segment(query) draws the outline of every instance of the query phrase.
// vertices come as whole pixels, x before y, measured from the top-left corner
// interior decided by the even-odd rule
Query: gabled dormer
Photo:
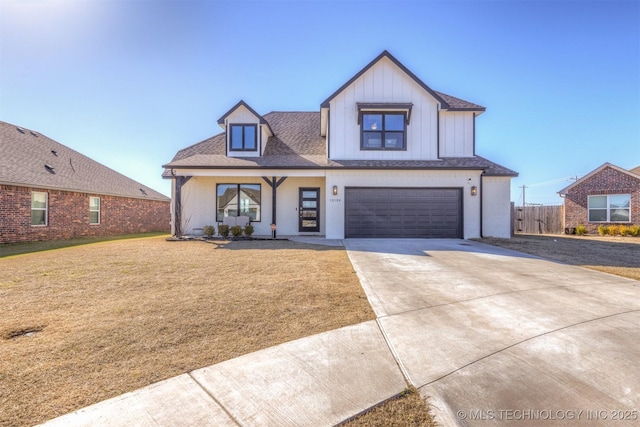
[[[446,157],[471,157],[475,155],[475,117],[485,111],[484,107],[435,91],[423,82],[388,52],[384,51],[321,104],[321,135],[327,137],[329,158],[337,160],[433,160]]]
[[[225,130],[226,142],[226,155],[229,157],[258,157],[262,156],[266,142],[274,134],[267,121],[247,104],[241,100],[218,120],[218,124]]]

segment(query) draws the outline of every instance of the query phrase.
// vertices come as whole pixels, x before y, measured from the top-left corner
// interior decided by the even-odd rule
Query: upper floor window
[[[631,198],[629,194],[625,194],[623,195],[606,195],[588,196],[588,222],[630,222],[630,202]]]
[[[100,197],[89,197],[89,215],[90,213],[89,222],[91,224],[100,224]]]
[[[405,136],[406,132],[406,118],[405,113],[375,112],[362,112],[362,119],[361,150],[406,150],[406,140]]]
[[[257,151],[257,126],[254,124],[243,124],[241,125],[230,125],[230,149],[233,151]]]
[[[42,226],[46,226],[48,223],[48,193],[44,192],[31,192],[31,225]]]

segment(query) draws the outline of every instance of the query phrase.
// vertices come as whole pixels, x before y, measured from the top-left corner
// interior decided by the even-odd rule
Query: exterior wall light
[[[339,195],[338,194],[338,187],[335,185],[334,185],[332,190],[332,194],[335,196]]]
[[[478,192],[478,190],[477,186],[472,186],[470,192],[471,192],[471,196],[477,196]]]

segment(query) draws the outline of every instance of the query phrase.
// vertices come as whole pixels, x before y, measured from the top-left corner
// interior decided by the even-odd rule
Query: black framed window
[[[361,139],[361,149],[366,150],[406,150],[406,117],[405,113],[375,112],[362,112]]]
[[[217,184],[217,207],[216,222],[223,222],[224,217],[248,216],[252,222],[257,222],[261,221],[261,184]]]
[[[253,124],[235,124],[230,126],[230,149],[233,151],[257,151],[257,125]]]

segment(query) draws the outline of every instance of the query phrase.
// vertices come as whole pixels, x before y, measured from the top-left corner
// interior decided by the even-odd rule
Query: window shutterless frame
[[[229,147],[230,151],[257,151],[257,140],[258,128],[256,124],[231,124],[229,127]]]
[[[612,223],[616,222],[621,223],[626,223],[631,222],[630,208],[631,194],[612,194],[610,195],[592,195],[588,196],[588,222],[593,223]]]
[[[406,151],[406,112],[380,111],[360,111],[361,135],[361,150],[387,150]]]
[[[100,224],[101,217],[100,210],[100,197],[89,197],[89,223],[92,225],[96,225]]]
[[[223,222],[224,217],[249,216],[251,222],[261,222],[261,184],[222,184],[217,184],[216,193],[216,222]]]
[[[35,192],[35,191],[31,193],[31,226],[48,226],[48,193],[44,192]]]

